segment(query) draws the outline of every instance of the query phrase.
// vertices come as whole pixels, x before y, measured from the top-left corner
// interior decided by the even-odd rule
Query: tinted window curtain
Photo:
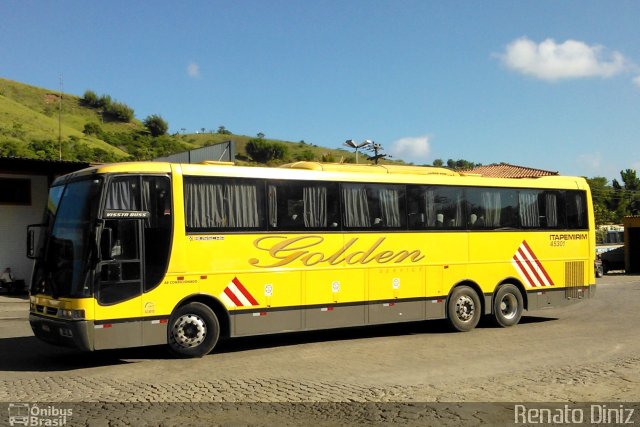
[[[230,184],[226,186],[226,194],[228,202],[226,208],[228,219],[228,227],[243,228],[252,228],[259,227],[258,205],[257,190],[255,185],[239,184]]]
[[[538,196],[537,192],[527,191],[519,191],[519,213],[522,227],[540,227],[539,216]]]
[[[500,227],[501,209],[501,196],[499,192],[483,191],[481,195],[482,204],[485,212],[484,225],[488,227]]]
[[[386,188],[379,189],[379,197],[381,213],[386,227],[401,227],[399,200],[400,196],[399,190]]]
[[[269,227],[278,227],[277,210],[277,188],[273,185],[268,185],[268,207]]]
[[[139,194],[137,190],[138,182],[138,178],[127,178],[125,179],[117,179],[111,182],[106,202],[106,209],[117,210],[138,210],[140,209],[137,195]]]
[[[185,219],[187,228],[254,228],[260,226],[258,206],[257,189],[255,185],[249,184],[221,183],[190,181],[185,181]]]
[[[456,198],[455,213],[455,217],[453,226],[457,227],[461,227],[463,224],[463,205],[462,201],[463,199],[462,194],[457,194]]]
[[[582,227],[585,225],[585,221],[584,208],[585,208],[583,199],[581,195],[576,193],[575,198],[575,202],[577,213],[577,226]]]
[[[547,227],[557,227],[558,225],[557,203],[557,199],[556,194],[552,193],[547,193],[545,196],[546,207],[545,210],[547,221]]]
[[[327,191],[326,187],[303,187],[303,198],[304,224],[306,228],[322,228],[327,227]]]
[[[371,225],[366,189],[361,185],[356,185],[344,184],[342,187],[343,217],[343,221],[346,227],[370,227]]]
[[[424,199],[424,212],[425,216],[424,220],[425,226],[430,227],[434,227],[436,224],[436,213],[435,194],[435,190],[426,190],[423,195]]]
[[[222,184],[218,184],[198,182],[185,182],[185,209],[186,217],[185,219],[187,228],[219,228],[227,226],[224,210],[224,188]]]

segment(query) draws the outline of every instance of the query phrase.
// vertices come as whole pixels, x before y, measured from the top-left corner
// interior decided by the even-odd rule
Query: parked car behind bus
[[[602,264],[604,274],[606,274],[610,271],[615,270],[625,270],[624,247],[620,247],[603,253],[600,256]]]

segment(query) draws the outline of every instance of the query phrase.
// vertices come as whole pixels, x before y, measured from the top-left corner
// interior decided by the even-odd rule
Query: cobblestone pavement
[[[0,381],[0,402],[220,402],[402,402],[492,401],[496,402],[513,401],[631,401],[640,399],[640,356],[611,361],[605,364],[599,363],[548,370],[535,370],[522,375],[493,376],[473,381],[459,382],[457,388],[448,383],[416,385],[371,386],[341,382],[321,382],[282,378],[196,380],[168,381],[156,380],[151,382],[138,380],[134,378],[117,378],[99,375],[90,377],[75,375],[60,377],[42,376],[26,379]]]
[[[48,346],[30,337],[27,324],[13,305],[10,317],[0,315],[0,402],[47,402],[58,405],[76,402],[73,425],[108,426],[133,425],[237,425],[239,419],[243,425],[334,425],[406,423],[416,425],[512,425],[513,402],[636,402],[640,400],[640,317],[628,315],[640,309],[640,281],[639,277],[610,277],[599,287],[595,301],[543,313],[549,317],[527,317],[519,327],[503,329],[483,327],[469,334],[446,334],[438,323],[431,323],[426,333],[423,325],[408,325],[399,333],[392,327],[309,334],[292,334],[266,338],[232,340],[216,353],[197,360],[171,360],[160,349],[124,350],[84,354]],[[495,402],[477,405],[462,402]],[[0,411],[0,426],[6,420]]]

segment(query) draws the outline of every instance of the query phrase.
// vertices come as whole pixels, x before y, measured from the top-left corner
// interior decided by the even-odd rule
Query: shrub
[[[100,136],[103,132],[101,126],[97,123],[91,122],[84,124],[83,133],[86,135],[91,135]]]
[[[94,108],[98,108],[99,104],[99,99],[96,93],[90,90],[86,90],[83,96],[80,101],[84,105]]]
[[[134,110],[130,107],[123,103],[114,101],[109,104],[109,105],[104,107],[103,114],[110,119],[122,122],[129,122],[133,119],[134,115]]]
[[[245,149],[248,155],[255,161],[261,163],[266,163],[272,160],[282,160],[286,157],[288,150],[285,144],[274,142],[269,142],[260,137],[249,141],[247,144]]]
[[[159,115],[154,114],[147,117],[143,122],[153,137],[157,137],[166,134],[168,130],[169,126],[167,122]]]

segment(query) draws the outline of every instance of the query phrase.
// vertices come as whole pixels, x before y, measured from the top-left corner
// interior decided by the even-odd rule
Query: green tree
[[[5,157],[14,157],[21,156],[23,151],[21,147],[17,142],[9,140],[10,141],[3,141],[0,145],[0,156]]]
[[[98,137],[102,135],[103,131],[101,127],[98,123],[93,122],[89,122],[84,125],[83,132],[86,135],[93,135],[98,136]]]
[[[622,220],[622,216],[631,215],[636,215],[640,214],[640,178],[638,178],[635,170],[631,169],[620,171],[621,178],[624,184],[624,188],[615,178],[613,181],[613,186],[616,191],[620,201],[620,203],[617,210],[620,216],[620,221]]]
[[[328,152],[321,155],[321,162],[332,163],[336,162],[335,161],[335,157],[332,153]]]
[[[36,158],[41,159],[53,160],[59,158],[59,146],[57,141],[49,140],[37,140],[29,143],[28,149],[35,154]]]
[[[615,209],[612,210],[613,202],[613,196],[614,192],[612,188],[608,183],[608,179],[604,177],[595,177],[591,178],[586,178],[591,190],[595,216],[596,226],[606,224],[610,224],[618,222],[616,216]]]
[[[99,99],[97,95],[94,91],[88,90],[86,90],[83,96],[80,100],[80,102],[84,105],[95,108],[99,107]]]
[[[283,160],[289,152],[285,144],[274,142],[269,142],[262,138],[256,138],[251,140],[246,144],[245,150],[250,157],[255,161],[261,163],[266,163],[273,160]]]
[[[143,122],[145,126],[149,131],[153,137],[157,137],[166,134],[169,127],[168,123],[159,115],[155,114],[147,117]]]
[[[308,149],[299,152],[295,154],[294,158],[298,161],[311,161],[315,160],[315,156],[314,152]]]
[[[109,109],[112,103],[112,100],[110,95],[103,95],[98,98],[98,99],[96,103],[96,108],[98,108]]]
[[[435,159],[433,162],[433,166],[438,167],[440,167],[444,166],[444,161],[441,159]]]
[[[128,123],[133,119],[134,115],[134,110],[130,107],[123,103],[115,101],[112,101],[109,106],[104,107],[103,113],[106,117],[111,119],[117,121]]]
[[[462,159],[455,160],[451,159],[447,159],[447,167],[451,169],[458,170],[465,170],[472,169],[477,166],[481,166],[481,164],[472,162]]]

